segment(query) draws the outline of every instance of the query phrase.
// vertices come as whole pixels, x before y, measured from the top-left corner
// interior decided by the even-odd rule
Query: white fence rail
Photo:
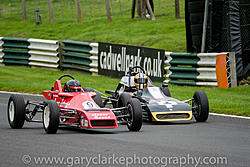
[[[90,65],[91,69],[89,70],[93,73],[91,74],[98,75],[98,43],[92,43],[89,45],[93,48],[92,49],[90,52],[91,56],[89,58],[91,59],[92,63]]]
[[[32,39],[28,39],[28,41],[30,44],[28,48],[31,50],[28,53],[31,55],[29,59],[29,65],[32,66],[44,67],[53,68],[58,68],[59,64],[59,59],[58,55],[59,55],[58,51],[59,47],[59,41],[50,40]]]

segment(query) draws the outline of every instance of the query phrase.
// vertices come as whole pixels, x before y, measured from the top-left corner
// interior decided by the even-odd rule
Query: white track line
[[[241,116],[233,115],[223,114],[213,113],[209,113],[209,115],[218,116],[224,117],[237,118],[242,119],[246,119],[250,120],[250,117]],[[12,92],[4,91],[0,91],[0,93],[13,94],[21,94],[33,96],[43,96],[39,94],[30,94],[26,93]]]
[[[12,92],[4,91],[0,91],[0,93],[11,94],[20,94],[32,96],[43,96],[39,94],[32,94],[26,93]]]
[[[233,118],[246,119],[250,120],[250,117],[241,116],[233,115],[223,114],[213,113],[209,113],[209,115],[217,116],[228,117]]]

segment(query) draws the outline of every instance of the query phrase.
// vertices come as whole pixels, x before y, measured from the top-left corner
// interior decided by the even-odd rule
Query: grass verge
[[[103,76],[92,76],[85,74],[77,72],[55,71],[44,69],[10,66],[2,66],[0,69],[0,90],[7,91],[12,91],[30,93],[37,93],[41,94],[42,90],[49,90],[54,85],[54,81],[60,76],[64,74],[68,74],[73,75],[76,79],[80,81],[83,87],[91,87],[99,91],[103,92],[106,90],[114,90],[119,83],[119,79],[115,78],[111,78]],[[246,116],[250,116],[250,86],[242,86],[234,88],[225,89],[219,88],[199,87],[183,86],[169,85],[170,90],[173,97],[182,100],[190,99],[193,95],[195,91],[200,90],[205,91],[208,96],[209,101],[210,105],[210,112],[239,115]],[[62,81],[66,83],[66,79]],[[159,85],[159,82],[154,84]]]
[[[60,19],[56,17],[54,22],[50,23],[47,15],[46,20],[42,13],[42,24],[36,26],[35,22],[34,1],[27,1],[27,7],[30,14],[27,21],[22,21],[20,14],[14,13],[12,11],[12,17],[8,17],[7,13],[4,13],[4,11],[10,11],[18,8],[14,6],[8,6],[6,2],[0,5],[0,8],[4,8],[2,15],[0,18],[0,37],[35,38],[41,39],[64,40],[70,40],[90,42],[107,42],[121,44],[125,44],[148,47],[159,49],[163,49],[174,52],[186,52],[186,35],[185,30],[184,7],[184,0],[180,0],[181,19],[175,19],[174,14],[174,1],[170,0],[162,0],[162,17],[157,16],[155,21],[147,19],[131,19],[131,1],[123,0],[122,1],[126,7],[126,11],[122,15],[118,14],[112,16],[112,22],[108,22],[106,15],[99,16],[97,11],[93,17],[88,16],[84,16],[82,21],[80,23],[68,16],[71,16],[71,12],[65,13],[65,17]],[[48,0],[41,0],[41,2],[45,8],[46,14],[48,15]],[[60,1],[53,1],[54,6],[60,6]],[[53,11],[59,15],[61,11]],[[65,8],[71,8],[68,4]],[[115,9],[119,11],[119,6]]]

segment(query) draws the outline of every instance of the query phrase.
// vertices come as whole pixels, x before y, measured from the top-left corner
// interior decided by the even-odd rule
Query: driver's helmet
[[[147,87],[148,79],[147,75],[146,75],[142,73],[139,73],[134,76],[134,82],[137,90],[138,89],[142,89]]]
[[[66,82],[65,85],[65,92],[81,92],[82,90],[80,82],[76,80],[70,80]]]

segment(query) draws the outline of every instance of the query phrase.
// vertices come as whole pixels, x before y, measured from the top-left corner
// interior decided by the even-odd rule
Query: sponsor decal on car
[[[94,118],[92,119],[110,119],[110,118],[109,114],[105,113],[94,113],[90,115]]]

